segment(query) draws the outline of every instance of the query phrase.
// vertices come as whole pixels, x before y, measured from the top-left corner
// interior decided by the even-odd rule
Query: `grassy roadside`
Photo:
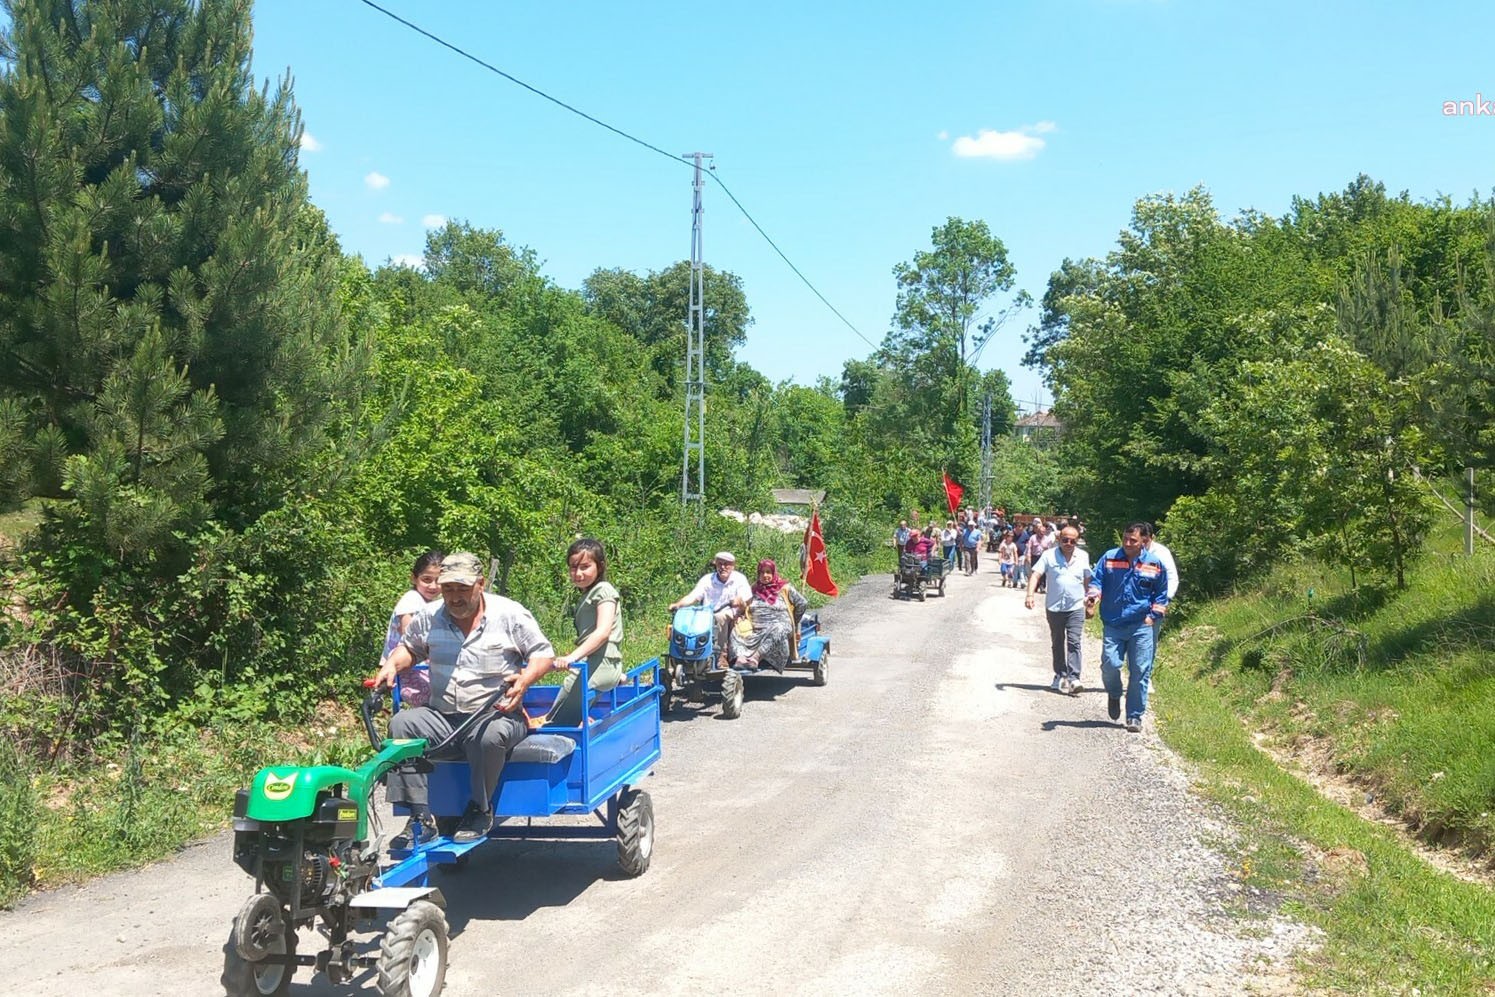
[[[1319,990],[1350,993],[1495,994],[1495,891],[1434,869],[1394,831],[1327,800],[1300,777],[1285,771],[1253,742],[1253,732],[1283,751],[1315,756],[1362,792],[1374,796],[1431,844],[1458,843],[1464,855],[1487,861],[1495,844],[1495,756],[1495,607],[1495,553],[1485,550],[1472,559],[1435,554],[1423,558],[1406,591],[1348,590],[1347,578],[1313,565],[1284,566],[1258,590],[1206,605],[1166,639],[1156,675],[1158,724],[1166,743],[1196,766],[1199,788],[1222,805],[1241,829],[1238,874],[1250,893],[1323,930],[1323,945],[1298,967],[1306,984]],[[1448,550],[1451,536],[1438,536],[1433,549]]]

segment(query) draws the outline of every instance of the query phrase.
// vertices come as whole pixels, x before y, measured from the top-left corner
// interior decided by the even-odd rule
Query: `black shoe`
[[[419,816],[413,815],[409,818],[403,830],[390,841],[390,848],[398,850],[410,850],[415,844],[429,842],[439,836],[434,816],[428,812]]]
[[[461,819],[453,836],[454,842],[465,843],[477,841],[486,837],[493,826],[493,817],[491,813],[480,809],[476,803],[470,802]]]
[[[1121,702],[1120,697],[1113,696],[1109,696],[1107,703],[1108,714],[1111,720],[1115,721],[1120,719],[1121,711]]]

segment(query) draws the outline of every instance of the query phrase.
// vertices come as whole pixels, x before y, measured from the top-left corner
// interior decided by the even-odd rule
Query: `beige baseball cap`
[[[475,554],[467,552],[458,552],[446,556],[441,563],[438,584],[456,584],[473,585],[482,577],[483,569],[480,561]]]

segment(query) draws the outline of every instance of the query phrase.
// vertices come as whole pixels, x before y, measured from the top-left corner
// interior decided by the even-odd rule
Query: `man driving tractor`
[[[391,738],[424,738],[432,745],[449,736],[478,710],[488,709],[491,715],[473,725],[452,747],[462,750],[471,770],[471,797],[452,840],[462,843],[483,839],[492,828],[491,801],[509,750],[529,732],[521,703],[525,691],[550,669],[556,653],[529,610],[515,601],[484,591],[485,577],[478,557],[462,551],[444,558],[438,580],[443,601],[417,615],[376,676],[375,688],[392,686],[397,674],[424,660],[430,665],[430,703],[396,713],[389,724]],[[409,848],[416,839],[436,836],[435,822],[429,810],[427,773],[404,765],[387,774],[388,801],[408,804],[411,816],[404,831],[390,843],[396,848]],[[508,688],[490,709],[490,699]]]
[[[752,599],[752,588],[745,576],[735,569],[735,555],[723,550],[713,557],[713,571],[701,577],[689,594],[668,606],[670,613],[686,605],[702,604],[712,609],[715,626],[714,645],[719,651],[719,663],[722,668],[727,667],[730,628],[740,612]]]

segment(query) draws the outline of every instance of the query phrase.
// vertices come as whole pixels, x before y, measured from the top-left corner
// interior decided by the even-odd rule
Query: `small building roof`
[[[1061,422],[1048,410],[1039,410],[1017,419],[1016,426],[1024,428],[1048,428],[1057,429],[1061,428]]]
[[[824,499],[826,491],[798,488],[781,488],[772,490],[771,494],[776,503],[783,505],[800,505],[804,506],[819,505]]]

